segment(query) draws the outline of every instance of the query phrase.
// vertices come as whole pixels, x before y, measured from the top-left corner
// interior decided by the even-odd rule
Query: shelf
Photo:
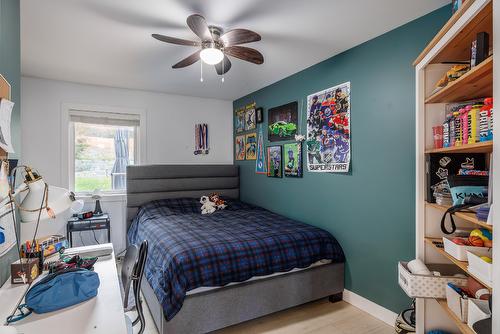
[[[455,62],[460,61],[468,61],[470,58],[470,50],[472,41],[476,38],[477,33],[482,32],[487,32],[489,35],[489,45],[493,46],[493,10],[492,5],[493,1],[490,1],[449,41],[445,47],[441,50],[432,58],[431,63]],[[467,5],[470,7],[472,3]]]
[[[493,289],[487,284],[476,276],[472,274],[468,271],[468,262],[466,261],[460,261],[456,259],[449,254],[444,251],[444,249],[440,248],[439,248],[433,244],[433,241],[438,241],[442,242],[442,238],[431,238],[427,237],[426,236],[425,241],[426,242],[433,247],[436,251],[444,256],[460,268],[470,276],[472,277],[483,285],[490,291]]]
[[[446,86],[426,99],[424,103],[444,103],[465,101],[485,97],[489,97],[493,95],[493,57],[489,57],[481,63],[456,80],[451,82]]]
[[[465,12],[472,4],[475,0],[464,0],[460,8],[456,11],[443,27],[436,35],[421,53],[414,62],[413,65],[416,66],[443,37]]]
[[[471,144],[459,146],[447,147],[448,148],[430,149],[425,151],[426,154],[437,153],[491,153],[493,149],[493,141],[488,141],[486,142],[480,142],[475,144]]]
[[[450,317],[454,322],[462,334],[475,334],[475,333],[467,324],[462,322],[449,307],[448,308],[447,301],[444,299],[436,299],[436,301],[442,308]]]
[[[460,218],[469,222],[487,229],[491,231],[493,230],[493,226],[488,224],[485,222],[477,219],[475,213],[457,212],[453,216]],[[443,212],[444,212],[450,207],[440,205],[435,203],[430,203],[426,202],[426,206],[434,208]]]

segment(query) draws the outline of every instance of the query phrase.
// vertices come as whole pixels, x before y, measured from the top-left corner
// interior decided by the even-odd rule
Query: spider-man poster
[[[350,158],[350,81],[310,95],[307,99],[307,162],[308,170],[312,172],[349,172]]]

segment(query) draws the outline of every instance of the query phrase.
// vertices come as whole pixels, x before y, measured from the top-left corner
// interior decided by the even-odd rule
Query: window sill
[[[124,193],[103,193],[102,192],[100,201],[103,202],[121,202],[126,200],[126,194]],[[84,202],[94,201],[92,198],[92,194],[80,193],[76,193],[75,196],[76,199],[86,201]]]

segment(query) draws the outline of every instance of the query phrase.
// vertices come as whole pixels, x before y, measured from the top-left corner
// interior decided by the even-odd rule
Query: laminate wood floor
[[[317,334],[395,334],[394,329],[390,326],[355,307],[345,302],[330,303],[327,299],[306,304],[230,327],[211,333],[214,334]],[[145,308],[147,325],[144,334],[158,334],[148,309]]]

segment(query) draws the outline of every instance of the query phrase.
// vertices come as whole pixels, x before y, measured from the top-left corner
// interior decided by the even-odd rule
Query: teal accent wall
[[[12,99],[15,103],[11,124],[11,129],[13,146],[16,152],[15,154],[10,154],[9,157],[14,158],[20,158],[20,142],[21,132],[20,125],[20,80],[21,76],[20,65],[20,7],[19,0],[0,0],[0,73],[8,80],[12,87]],[[10,263],[17,259],[16,250],[14,247],[10,252],[0,258],[0,286],[10,275]]]
[[[452,14],[448,5],[429,14],[246,96],[234,101],[234,109],[254,101],[264,109],[264,118],[267,123],[267,109],[293,101],[299,101],[299,107],[303,104],[299,119],[300,131],[305,135],[306,121],[306,97],[310,94],[347,81],[351,81],[351,128],[352,138],[351,173],[345,174],[309,173],[304,163],[304,177],[300,179],[289,178],[277,179],[255,174],[255,161],[237,161],[241,170],[241,200],[259,205],[281,214],[329,230],[338,240],[346,253],[346,288],[397,313],[409,304],[409,300],[399,287],[397,281],[397,261],[415,258],[415,226],[414,222],[415,206],[415,74],[412,62]]]

